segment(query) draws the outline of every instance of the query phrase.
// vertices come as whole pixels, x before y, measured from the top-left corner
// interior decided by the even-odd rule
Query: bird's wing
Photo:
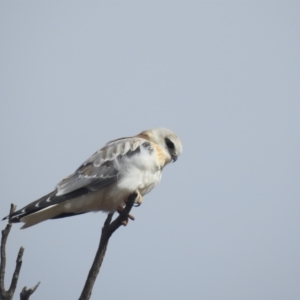
[[[89,193],[103,188],[116,182],[120,178],[119,161],[126,157],[130,157],[140,152],[141,150],[141,146],[149,148],[150,144],[149,142],[141,138],[126,138],[110,142],[105,146],[94,154],[87,160],[71,175],[63,180],[57,185],[56,190],[29,204],[23,208],[4,218],[5,219],[9,217],[11,222],[19,222],[21,218],[44,209],[60,203]]]
[[[86,188],[90,191],[93,191],[101,189],[116,182],[119,178],[119,170],[117,160],[121,159],[125,156],[131,156],[140,151],[140,147],[144,142],[149,143],[141,138],[125,138],[110,142],[94,154],[88,159],[71,175],[59,182],[56,187],[57,191],[56,196],[61,196],[82,188]]]

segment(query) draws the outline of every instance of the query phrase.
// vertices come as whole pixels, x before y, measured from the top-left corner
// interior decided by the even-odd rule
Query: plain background
[[[71,173],[88,157],[111,139],[134,135],[145,129],[157,127],[170,127],[182,140],[185,149],[178,161],[164,169],[162,181],[144,200],[142,206],[132,210],[137,220],[118,230],[112,238],[100,273],[95,284],[91,299],[273,299],[300,299],[299,164],[300,138],[300,7],[299,1],[81,1],[18,2],[0,1],[0,55],[1,215],[6,216],[11,201],[21,207],[51,191],[60,180]],[[19,230],[20,225],[14,225],[7,244],[8,257],[6,281],[8,287],[19,246],[25,246],[24,260],[18,286],[18,294],[25,285],[30,287],[41,281],[40,286],[31,299],[78,299],[96,251],[105,214],[91,213],[82,216],[46,222],[25,230]]]

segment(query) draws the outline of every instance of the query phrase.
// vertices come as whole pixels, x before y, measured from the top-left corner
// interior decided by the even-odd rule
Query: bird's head
[[[175,162],[181,153],[183,149],[182,143],[175,133],[165,128],[158,128],[154,129],[148,130],[142,132],[140,135],[147,137],[148,140],[152,141],[157,144],[164,149],[168,158],[167,161],[171,161]]]

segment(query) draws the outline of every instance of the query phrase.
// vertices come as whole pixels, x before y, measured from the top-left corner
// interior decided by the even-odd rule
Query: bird
[[[170,130],[165,128],[154,128],[156,129],[145,130],[135,136],[116,139],[109,142],[103,147],[91,156],[83,163],[79,167],[73,174],[63,179],[58,183],[53,191],[48,194],[3,218],[3,220],[8,219],[10,223],[25,223],[21,228],[24,229],[50,219],[55,219],[73,216],[91,212],[104,211],[102,212],[112,213],[119,211],[126,205],[126,201],[131,194],[135,193],[136,197],[135,202],[137,206],[141,204],[144,196],[152,190],[160,181],[163,168],[171,162],[175,162],[183,149],[182,143],[178,136]]]

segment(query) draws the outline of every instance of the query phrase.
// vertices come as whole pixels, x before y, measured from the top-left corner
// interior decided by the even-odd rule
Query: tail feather
[[[21,219],[26,216],[30,214],[34,213],[44,208],[42,205],[42,207],[38,204],[42,201],[44,201],[50,197],[54,195],[55,195],[55,191],[54,191],[50,193],[33,202],[19,210],[18,210],[7,216],[2,219],[4,220],[9,219],[9,222],[12,223],[16,223],[21,222]]]
[[[24,224],[20,229],[24,229],[49,219],[54,218],[59,215],[63,212],[63,206],[59,204],[55,204],[57,205],[50,206],[43,209],[20,218],[20,221],[25,223]]]
[[[76,198],[90,193],[90,190],[85,188],[81,188],[64,195],[56,196],[57,191],[56,190],[29,204],[23,208],[3,218],[3,220],[9,219],[10,224],[11,223],[26,222],[22,228],[26,228],[30,226],[34,225],[48,219],[55,218],[59,218],[67,216],[71,216],[74,212],[66,212],[61,208],[63,208],[62,204],[68,200],[71,200]],[[75,211],[74,214],[78,214]]]

